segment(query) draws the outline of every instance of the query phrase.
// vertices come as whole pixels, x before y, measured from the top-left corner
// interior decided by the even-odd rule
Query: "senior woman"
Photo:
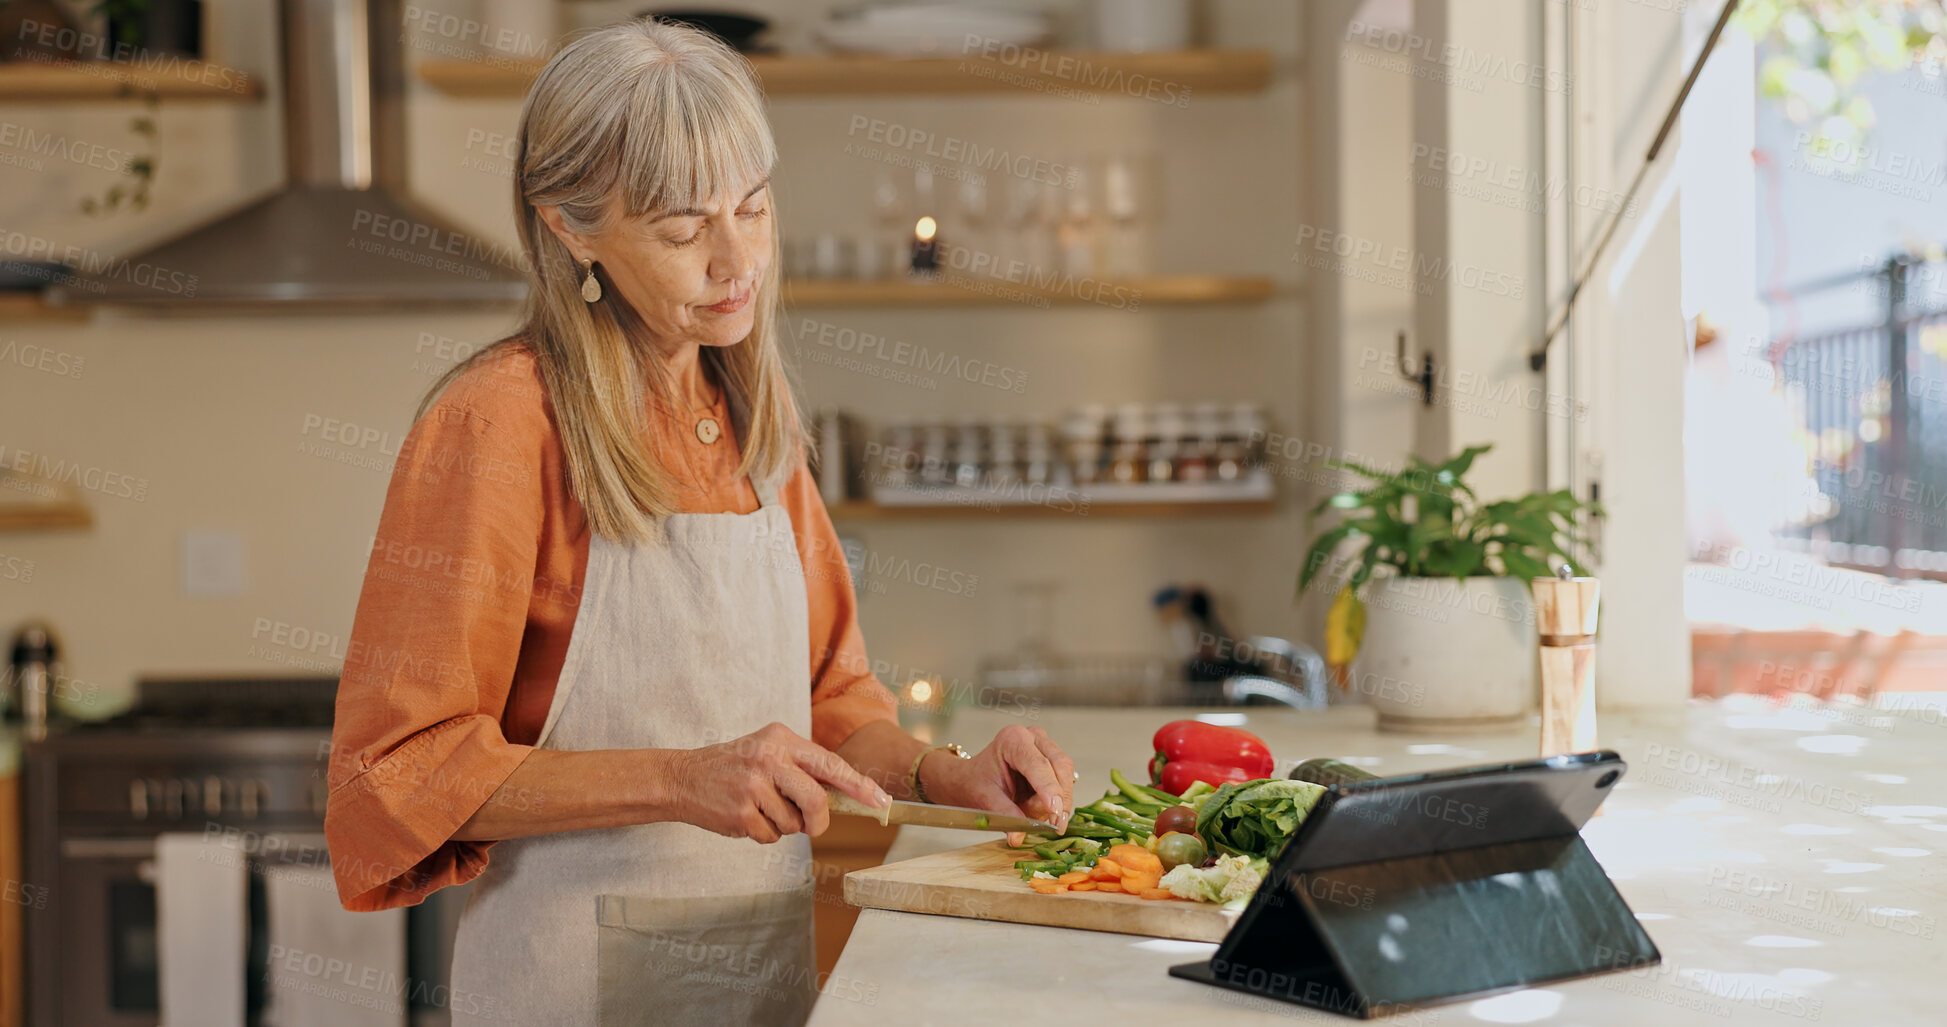
[[[801,424],[778,352],[774,144],[749,64],[713,37],[674,25],[641,20],[580,36],[541,71],[521,114],[514,202],[533,289],[520,330],[462,362],[433,385],[397,458],[362,589],[339,693],[325,828],[342,903],[354,911],[410,905],[443,886],[475,881],[454,945],[451,1005],[457,1023],[798,1023],[816,996],[808,839],[828,826],[827,785],[876,806],[892,795],[1064,821],[1072,807],[1072,763],[1040,729],[1007,727],[977,754],[921,742],[898,727],[894,697],[869,673],[846,564],[805,462]]]

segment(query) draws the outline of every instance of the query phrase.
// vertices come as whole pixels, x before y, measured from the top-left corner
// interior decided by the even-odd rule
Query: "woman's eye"
[[[754,220],[764,217],[768,212],[768,208],[759,208],[749,211],[739,211],[739,216],[750,220]]]
[[[668,244],[674,247],[685,247],[691,245],[697,241],[701,233],[698,232],[685,239],[675,239],[667,240]]]

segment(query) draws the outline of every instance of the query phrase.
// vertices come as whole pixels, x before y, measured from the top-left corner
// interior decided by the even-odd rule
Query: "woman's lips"
[[[704,308],[721,314],[731,314],[740,310],[748,303],[751,296],[751,289],[742,294],[735,296],[720,303]]]

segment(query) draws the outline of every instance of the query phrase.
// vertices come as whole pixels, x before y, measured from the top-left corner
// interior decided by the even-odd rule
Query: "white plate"
[[[965,52],[968,36],[999,45],[1032,45],[1045,42],[1054,34],[1047,16],[1017,11],[917,4],[869,8],[849,17],[836,18],[818,27],[817,36],[829,46],[842,51],[899,56],[951,55]]]

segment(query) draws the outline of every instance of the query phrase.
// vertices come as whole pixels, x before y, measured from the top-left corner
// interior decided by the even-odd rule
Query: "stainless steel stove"
[[[158,960],[154,868],[156,838],[166,832],[233,832],[255,867],[271,859],[328,865],[322,833],[335,678],[153,678],[142,680],[134,707],[111,720],[52,729],[46,739],[28,746],[23,764],[26,877],[51,888],[48,915],[27,918],[28,1023],[40,1027],[71,1024],[117,1027],[158,1023]],[[252,874],[250,965],[243,968],[251,1024],[259,1022],[267,958],[262,874]],[[445,980],[443,961],[414,976]]]

